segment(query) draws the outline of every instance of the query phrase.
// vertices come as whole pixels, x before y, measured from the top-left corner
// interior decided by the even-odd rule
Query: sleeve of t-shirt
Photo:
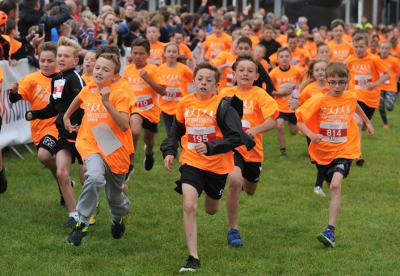
[[[275,120],[279,115],[279,113],[278,106],[275,100],[268,94],[263,93],[259,96],[261,97],[259,101],[260,105],[260,109],[263,115],[264,119],[266,119],[272,115]]]
[[[161,73],[158,67],[157,67],[153,69],[153,70],[149,75],[152,80],[156,82],[156,83],[165,87],[167,86],[167,84],[164,78],[163,78]]]
[[[189,81],[190,85],[193,80],[193,72],[189,67],[185,67],[184,74],[185,78],[187,81],[188,83]]]
[[[31,93],[29,92],[32,91],[33,88],[30,79],[26,77],[23,77],[18,83],[18,94],[20,94],[23,100],[31,101],[30,97],[29,97]]]
[[[400,64],[399,62],[395,62],[397,63],[394,63],[394,65],[391,69],[391,72],[389,73],[393,74],[400,75]]]
[[[183,124],[184,122],[184,111],[183,111],[184,109],[183,105],[185,101],[183,101],[181,100],[178,105],[178,106],[176,114],[176,118],[179,123]]]
[[[384,73],[388,71],[389,68],[388,65],[385,64],[381,59],[377,58],[374,63],[377,71],[379,75],[379,71],[380,72]]]
[[[115,99],[114,105],[117,111],[120,112],[130,113],[129,106],[129,97],[128,92],[125,91],[121,89],[118,89],[118,90],[111,92],[116,94]]]
[[[296,110],[296,116],[298,121],[303,121],[306,125],[310,119],[319,109],[320,101],[320,97],[316,96],[314,96],[308,100],[301,106]]]
[[[213,63],[215,66],[219,66],[222,65],[226,63],[226,56],[225,52],[220,52],[215,58],[213,62]]]

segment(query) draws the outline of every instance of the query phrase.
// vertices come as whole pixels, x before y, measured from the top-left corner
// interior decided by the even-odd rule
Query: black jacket
[[[27,111],[32,113],[32,120],[37,119],[45,119],[53,117],[57,115],[58,116],[55,122],[58,130],[60,138],[75,140],[77,133],[69,133],[65,128],[63,120],[64,115],[71,103],[85,85],[84,81],[81,78],[74,68],[69,70],[64,72],[61,72],[54,77],[51,82],[51,92],[50,101],[48,105],[43,109],[39,110]],[[61,98],[56,99],[53,97],[54,87],[54,82],[61,79],[65,79],[65,84],[63,89]],[[80,125],[82,118],[84,114],[84,109],[79,108],[70,116],[71,124],[73,125],[77,124]]]
[[[266,54],[264,57],[264,58],[269,64],[269,57],[273,54],[277,52],[277,51],[281,46],[278,42],[273,39],[269,40],[271,41],[267,41],[263,39],[260,42],[260,44],[264,45],[266,48],[267,49]]]
[[[241,145],[246,145],[247,149],[250,150],[255,146],[254,140],[247,135],[242,129],[241,122],[241,118],[243,114],[243,102],[235,96],[231,97],[226,97],[220,100],[216,115],[218,126],[224,136],[224,139],[217,139],[212,142],[206,142],[207,150],[206,156],[218,154],[226,153]],[[163,153],[164,158],[168,155],[176,156],[178,147],[178,142],[186,132],[185,125],[177,121],[175,117],[170,131],[167,138],[161,144],[160,149]]]
[[[30,27],[40,24],[45,24],[45,41],[51,41],[51,29],[60,25],[69,19],[70,15],[68,6],[65,4],[64,0],[59,0],[60,13],[53,16],[49,16],[42,11],[33,9],[34,8],[26,7],[22,8],[18,15],[20,19],[18,23],[18,28],[20,33],[20,37],[25,37],[28,35],[28,31]]]

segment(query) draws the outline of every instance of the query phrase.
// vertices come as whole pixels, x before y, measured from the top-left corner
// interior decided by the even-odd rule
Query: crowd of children
[[[384,29],[381,37],[372,30],[355,30],[339,19],[334,20],[329,29],[323,26],[311,32],[307,25],[297,29],[290,24],[282,25],[277,19],[264,25],[260,9],[253,19],[243,18],[242,22],[228,24],[219,14],[219,10],[211,11],[210,17],[198,17],[196,22],[190,13],[173,19],[177,28],[168,31],[171,41],[163,43],[160,39],[168,28],[163,24],[157,24],[156,14],[140,38],[138,29],[143,22],[149,22],[148,14],[144,12],[133,19],[131,27],[138,31],[126,52],[128,65],[121,69],[121,47],[115,30],[97,50],[83,50],[75,39],[61,37],[57,43],[43,42],[37,49],[40,71],[26,76],[8,87],[10,103],[25,100],[31,103],[31,110],[26,113],[26,119],[31,122],[32,139],[38,150],[38,158],[51,172],[58,185],[61,196],[61,204],[67,207],[68,219],[61,228],[73,230],[66,239],[68,244],[79,246],[96,220],[100,190],[104,186],[111,214],[111,232],[114,239],[124,236],[125,228],[124,218],[130,210],[127,183],[134,176],[135,152],[142,132],[145,145],[144,169],[150,171],[156,161],[155,140],[161,115],[166,129],[165,139],[161,145],[165,168],[171,172],[174,159],[180,162],[180,176],[175,190],[183,196],[183,224],[189,255],[187,262],[179,271],[193,271],[201,266],[197,248],[197,202],[204,190],[205,212],[215,214],[219,208],[227,180],[226,205],[229,226],[227,236],[228,245],[236,248],[244,244],[238,228],[238,216],[240,191],[252,196],[256,192],[264,160],[263,133],[276,129],[281,161],[291,159],[284,128],[287,120],[292,136],[299,132],[307,138],[309,158],[316,165],[317,173],[314,193],[323,196],[322,184],[326,180],[331,197],[327,228],[316,237],[327,247],[335,247],[335,230],[341,204],[341,187],[343,179],[348,176],[353,159],[361,167],[365,161],[361,153],[362,130],[366,130],[369,135],[375,134],[371,122],[375,110],[378,106],[386,130],[390,127],[385,112],[393,110],[397,91],[397,78],[400,73],[399,28]],[[18,50],[19,44],[13,40],[16,36],[15,23],[0,18],[0,25],[8,24],[11,29],[2,34],[12,47],[9,51],[10,59]],[[80,165],[80,180],[83,186],[77,204],[74,194],[75,183],[70,179],[71,166],[77,160]],[[0,193],[4,192],[8,185],[0,154]],[[201,20],[208,20],[209,29],[203,27]],[[115,13],[104,10],[104,19]],[[75,70],[81,58],[81,74]],[[202,1],[202,8],[208,1]],[[111,24],[108,29],[117,28]],[[266,158],[273,158],[274,152]]]

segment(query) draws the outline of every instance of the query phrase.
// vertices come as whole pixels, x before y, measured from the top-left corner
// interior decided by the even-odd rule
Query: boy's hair
[[[49,14],[51,15],[49,16],[54,16],[60,13],[60,8],[59,6],[55,6],[51,8]]]
[[[295,32],[291,32],[287,34],[287,41],[289,41],[289,39],[296,38],[297,40],[298,37]]]
[[[175,35],[176,34],[181,34],[183,37],[184,35],[183,31],[180,30],[176,28],[175,30],[174,28],[173,35],[174,37]]]
[[[96,50],[96,54],[95,58],[98,59],[99,56],[106,53],[111,54],[109,53],[115,54],[119,56],[120,54],[120,52],[118,46],[114,45],[102,45],[101,47]]]
[[[24,7],[35,8],[36,5],[39,0],[24,0],[23,3]]]
[[[243,56],[238,56],[236,60],[232,66],[232,70],[235,71],[236,71],[236,69],[240,61],[246,60],[250,61],[255,64],[256,68],[256,73],[258,73],[258,70],[259,62],[255,60],[252,56],[248,55],[241,55]]]
[[[244,35],[244,33],[240,30],[236,30],[232,32],[231,36],[231,40],[232,42],[236,40],[240,37],[243,37]]]
[[[133,49],[133,47],[144,47],[147,53],[150,53],[150,42],[148,40],[141,37],[136,38],[134,41],[133,41],[131,45],[131,49]]]
[[[120,56],[113,53],[103,53],[98,57],[100,58],[104,58],[104,59],[112,61],[115,65],[114,73],[116,74],[119,73],[121,67]]]
[[[262,48],[264,52],[264,56],[267,52],[267,48],[262,44],[257,44],[256,47]]]
[[[379,45],[379,41],[378,41],[374,39],[373,38],[369,44],[370,45],[374,44],[375,45]]]
[[[212,26],[217,27],[222,27],[224,26],[224,22],[223,19],[216,17],[218,18],[214,18],[212,22]]]
[[[383,46],[381,45],[386,44],[389,46],[390,49],[392,45],[391,42],[392,41],[384,41],[380,43],[379,46]],[[397,42],[397,38],[393,37],[392,38],[394,38]],[[371,41],[371,44],[374,42],[376,41]],[[389,39],[391,40],[393,39]]]
[[[329,45],[324,42],[321,42],[316,45],[317,49],[317,53],[318,51],[318,50],[320,47],[327,46],[329,47]]]
[[[12,19],[8,19],[5,25],[5,34],[7,35],[11,34],[12,31],[16,30],[17,26],[17,22],[16,21]]]
[[[328,30],[327,26],[323,25],[319,27],[320,32],[322,30],[323,30],[327,32]]]
[[[295,32],[295,27],[292,25],[291,24],[287,25],[287,27],[285,28],[285,32],[289,32],[287,31],[291,30],[291,32]]]
[[[69,24],[64,23],[62,24],[61,24],[58,30],[58,33],[61,35],[65,33],[66,32],[70,33],[71,35],[72,30],[71,26],[67,25]]]
[[[164,53],[166,51],[169,46],[175,46],[178,50],[178,54],[179,52],[179,45],[177,43],[173,42],[169,42],[169,43],[165,45],[164,49]]]
[[[57,43],[49,41],[50,42],[45,42],[39,45],[38,50],[38,55],[40,58],[41,53],[45,51],[49,51],[53,53],[55,56],[56,58],[57,54]]]
[[[89,11],[84,11],[81,13],[82,17],[85,17],[91,20],[93,17],[93,13]]]
[[[127,25],[130,30],[130,31],[135,32],[139,29],[140,29],[140,25],[139,23],[135,21],[132,21],[127,24],[129,25]]]
[[[215,77],[216,83],[218,83],[220,79],[221,75],[221,73],[218,69],[218,68],[208,62],[202,62],[198,64],[197,64],[194,70],[193,77],[195,78],[198,72],[202,69],[207,69],[215,72]]]
[[[349,73],[349,71],[346,65],[340,62],[329,62],[326,67],[326,79],[329,77],[335,77],[344,78],[348,79]]]
[[[250,38],[245,36],[243,36],[239,38],[237,42],[237,45],[241,44],[239,43],[244,43],[250,45],[251,49],[252,47],[252,42]]]
[[[78,54],[81,49],[81,46],[75,40],[67,38],[68,37],[61,37],[58,42],[57,45],[59,47],[61,46],[70,47],[73,49],[73,53],[75,58],[78,58]]]
[[[287,47],[282,47],[278,49],[277,52],[277,57],[278,57],[280,53],[286,51],[290,53],[291,56],[291,52],[289,48]]]
[[[269,30],[273,31],[273,27],[269,24],[265,24],[267,25],[264,25],[263,31],[268,30]]]
[[[246,26],[250,27],[250,29],[253,29],[253,26],[250,20],[246,20],[241,23],[241,28],[242,28]]]
[[[156,28],[159,33],[160,31],[160,25],[157,23],[159,22],[153,21],[148,25],[148,28],[152,27]]]
[[[345,28],[345,24],[343,20],[341,19],[336,19],[332,21],[331,24],[331,29],[335,28],[339,26],[342,26],[344,30]]]
[[[389,40],[392,46],[395,45],[399,44],[398,43],[398,39],[395,37],[391,37],[393,38],[389,38],[391,39]]]
[[[364,33],[358,32],[359,33],[355,33],[353,37],[353,44],[354,42],[365,41],[366,45],[368,46],[369,41],[368,36],[368,35]]]
[[[306,36],[304,34],[300,34],[298,37],[299,39],[303,39],[306,40]]]

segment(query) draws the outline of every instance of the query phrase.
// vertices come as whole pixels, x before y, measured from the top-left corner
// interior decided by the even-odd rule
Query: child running
[[[241,139],[241,126],[240,118],[237,112],[231,105],[234,100],[239,108],[242,103],[236,98],[221,98],[215,94],[220,76],[220,71],[212,65],[205,62],[197,65],[194,71],[194,81],[195,93],[188,95],[181,100],[177,108],[176,117],[168,138],[163,141],[161,148],[164,158],[164,165],[167,170],[172,171],[172,164],[177,153],[178,142],[180,141],[183,149],[179,160],[182,165],[180,169],[181,177],[177,184],[176,192],[183,194],[183,223],[189,255],[186,265],[181,268],[179,272],[194,271],[201,266],[197,250],[197,231],[196,216],[198,199],[202,192],[205,191],[205,211],[209,214],[215,214],[218,210],[228,173],[234,171],[234,162],[232,150],[242,144]]]
[[[9,96],[10,102],[15,103],[21,100],[25,100],[29,102],[32,109],[37,110],[43,109],[49,104],[51,93],[51,80],[56,75],[57,67],[56,59],[57,53],[57,44],[53,42],[45,42],[39,46],[38,51],[39,63],[40,71],[28,75],[17,82],[10,83]],[[56,116],[55,116],[48,119],[31,121],[31,133],[33,142],[38,151],[38,158],[40,162],[48,168],[57,182],[58,184],[57,173],[57,169],[54,150],[58,139],[58,131],[55,124]],[[61,198],[60,202],[61,206],[65,206],[64,199],[61,194]]]
[[[129,117],[130,113],[128,92],[118,88],[110,90],[112,83],[118,80],[121,63],[118,55],[104,53],[98,58],[92,75],[97,86],[86,86],[71,104],[64,116],[65,128],[70,132],[75,132],[79,130],[76,142],[76,146],[86,164],[85,182],[77,206],[80,216],[79,221],[67,238],[68,244],[77,246],[81,245],[82,239],[88,234],[89,220],[95,210],[99,197],[100,188],[104,186],[111,213],[112,224],[111,231],[113,238],[118,239],[122,237],[125,231],[125,226],[123,218],[130,210],[130,202],[123,192],[125,175],[128,170],[130,160],[129,156],[133,151],[133,145],[132,136],[129,130]],[[83,108],[85,113],[81,126],[71,124],[70,117],[79,107]]]
[[[237,86],[224,88],[221,92],[221,97],[231,97],[235,95],[243,102],[243,108],[242,129],[256,142],[256,146],[252,150],[248,151],[244,145],[239,147],[234,150],[234,162],[235,166],[234,171],[229,173],[228,177],[229,181],[229,187],[227,193],[226,202],[229,224],[229,231],[227,235],[228,244],[233,247],[243,246],[243,243],[238,228],[238,219],[239,199],[240,193],[243,189],[249,195],[254,195],[256,191],[261,171],[261,166],[264,157],[262,140],[263,132],[269,131],[275,127],[275,119],[279,116],[278,105],[269,94],[265,93],[265,90],[253,85],[255,79],[258,78],[258,63],[250,56],[239,56],[233,66],[233,73],[237,82]]]
[[[160,97],[160,107],[166,129],[167,137],[171,128],[173,120],[178,104],[182,97],[189,94],[188,89],[188,85],[192,83],[193,77],[193,73],[191,69],[187,66],[177,61],[179,54],[179,48],[178,44],[174,43],[170,43],[165,46],[164,55],[166,59],[166,63],[162,64],[159,68],[159,72],[167,84],[166,90],[166,94]]]
[[[96,60],[95,55],[96,57],[96,52],[91,50],[87,52],[84,59],[82,67],[83,67],[83,72],[81,76],[82,78],[85,82],[85,84],[89,84],[90,82],[93,78],[93,71]]]
[[[57,54],[57,67],[61,72],[52,79],[51,84],[51,94],[49,104],[44,108],[40,110],[31,110],[26,113],[26,119],[29,121],[39,119],[47,119],[58,115],[55,122],[59,135],[54,151],[56,155],[57,179],[69,213],[69,220],[61,227],[65,229],[74,227],[79,218],[78,212],[76,210],[76,202],[74,193],[71,186],[70,173],[71,166],[77,158],[80,168],[80,176],[82,184],[83,182],[83,162],[75,146],[76,132],[71,133],[65,129],[63,118],[64,114],[73,100],[85,85],[84,82],[74,68],[77,64],[79,60],[78,55],[80,48],[79,44],[73,40],[65,37],[61,37],[58,43]],[[83,110],[79,108],[71,115],[71,121],[73,125],[80,125],[83,115]]]
[[[335,229],[341,205],[341,185],[342,181],[349,173],[352,161],[360,155],[360,143],[358,127],[353,115],[359,108],[360,114],[367,126],[369,135],[373,135],[374,131],[370,121],[357,105],[357,95],[352,91],[345,91],[349,78],[349,71],[343,63],[337,62],[331,62],[326,67],[326,80],[328,87],[327,93],[323,94],[321,93],[311,98],[302,105],[296,112],[298,129],[309,137],[311,141],[309,148],[309,153],[312,161],[316,162],[319,173],[323,174],[331,193],[331,200],[330,204],[328,225],[327,229],[318,235],[318,240],[327,247],[335,247]],[[317,120],[319,124],[313,131],[308,127],[309,121]]]

